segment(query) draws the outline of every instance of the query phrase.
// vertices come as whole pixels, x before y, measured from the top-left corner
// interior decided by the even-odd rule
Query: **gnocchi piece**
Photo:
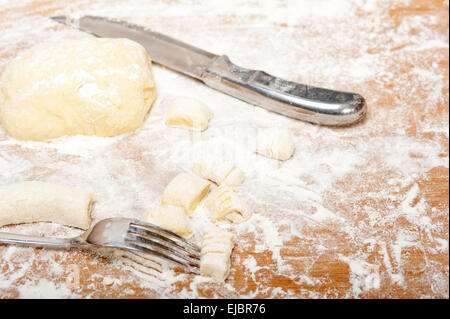
[[[255,148],[255,152],[267,157],[272,158],[279,160],[286,160],[292,157],[295,148],[294,143],[292,137],[290,133],[287,129],[283,128],[270,128],[268,129],[262,129],[258,130],[256,138]]]
[[[204,232],[201,250],[200,271],[200,275],[210,277],[218,281],[224,281],[229,275],[231,264],[230,258],[233,248],[235,240],[235,236],[231,233],[214,227],[208,229]]]
[[[188,219],[182,207],[167,205],[149,210],[144,217],[144,221],[148,222],[166,229],[171,231],[181,236],[189,236],[192,232],[189,223]]]
[[[170,104],[167,112],[165,121],[166,125],[176,127],[186,128],[191,130],[200,131],[204,131],[208,126],[209,121],[213,116],[213,114],[209,107],[199,100],[187,97],[177,97]]]
[[[243,171],[236,167],[234,167],[222,182],[221,184],[232,187],[241,185],[245,178]]]
[[[206,202],[206,206],[209,212],[210,219],[215,222],[222,221],[226,221],[234,223],[241,223],[247,220],[251,217],[252,213],[245,199],[237,188],[225,186],[219,186],[209,195]]]
[[[88,229],[91,221],[90,214],[91,207],[94,201],[94,195],[84,190],[65,186],[36,181],[27,181],[14,184],[8,186],[0,187],[0,226],[15,224],[38,222],[52,222],[84,229]]]
[[[195,209],[199,203],[206,195],[209,191],[210,187],[210,183],[196,175],[189,173],[185,173],[183,172],[174,177],[170,183],[166,186],[161,203],[163,205],[170,205],[182,207],[186,215],[190,215]]]
[[[193,168],[193,172],[201,177],[212,181],[219,185],[237,186],[243,183],[244,177],[244,173],[240,169],[236,167],[231,163],[221,158],[212,156],[207,154],[200,154],[195,157]]]

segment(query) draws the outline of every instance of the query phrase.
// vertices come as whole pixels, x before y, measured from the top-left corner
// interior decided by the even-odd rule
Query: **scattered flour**
[[[140,218],[145,211],[159,201],[164,188],[173,176],[183,170],[190,170],[195,151],[207,147],[233,160],[247,175],[242,187],[255,213],[251,220],[241,225],[225,226],[237,234],[238,239],[232,259],[233,267],[227,283],[215,283],[211,279],[186,274],[163,264],[153,263],[151,270],[124,257],[109,260],[83,252],[48,251],[8,246],[0,247],[0,297],[41,298],[154,297],[166,298],[239,297],[290,298],[377,297],[448,298],[448,202],[435,204],[427,195],[425,182],[432,176],[448,180],[448,32],[442,29],[442,16],[431,7],[423,17],[406,10],[416,1],[292,0],[258,2],[252,1],[152,1],[142,0],[98,2],[93,0],[44,2],[0,0],[0,29],[0,72],[19,51],[43,41],[90,36],[48,20],[49,15],[68,14],[78,16],[89,14],[112,17],[143,25],[218,54],[228,54],[235,64],[266,71],[293,81],[361,93],[368,101],[369,113],[365,122],[346,128],[322,127],[285,118],[219,93],[196,81],[156,65],[154,70],[159,96],[143,126],[135,132],[114,138],[75,136],[44,142],[14,141],[0,126],[0,185],[26,180],[40,180],[87,188],[99,195],[92,216],[94,220],[117,216]],[[167,99],[177,95],[192,96],[203,100],[215,111],[209,129],[201,134],[166,127],[163,122]],[[272,126],[286,127],[293,133],[296,152],[291,160],[284,162],[264,158],[249,151],[256,128]],[[43,236],[77,236],[79,231],[52,224],[8,226],[3,230]],[[202,229],[210,224],[201,204],[192,217],[193,241],[200,243]],[[338,268],[339,275],[317,271]],[[282,281],[288,285],[276,287],[269,283]],[[95,88],[86,88],[86,94],[95,94]],[[68,273],[75,282],[63,282]]]
[[[78,295],[73,293],[70,288],[69,288],[64,284],[57,285],[52,281],[42,278],[36,283],[28,283],[27,285],[18,287],[19,294],[20,298],[27,299],[43,299],[66,298],[75,298],[79,297]]]

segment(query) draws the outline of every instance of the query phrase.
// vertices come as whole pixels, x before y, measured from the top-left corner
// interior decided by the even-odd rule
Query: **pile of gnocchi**
[[[194,157],[192,172],[181,172],[172,179],[163,192],[160,206],[152,209],[144,215],[143,220],[167,229],[183,236],[190,236],[192,232],[189,223],[189,217],[204,198],[209,218],[213,223],[241,223],[250,219],[252,212],[239,188],[245,178],[244,172],[229,161],[210,154],[198,154]],[[228,277],[230,270],[230,259],[235,241],[235,235],[221,228],[217,225],[204,230],[201,248],[200,274],[214,279],[218,281],[223,281]],[[214,114],[207,105],[196,99],[185,97],[177,97],[171,101],[166,114],[165,121],[167,126],[197,131],[205,131]],[[261,155],[279,160],[289,160],[294,154],[294,143],[290,133],[287,129],[275,128],[259,129],[255,139],[253,151]],[[211,192],[211,181],[218,186]]]

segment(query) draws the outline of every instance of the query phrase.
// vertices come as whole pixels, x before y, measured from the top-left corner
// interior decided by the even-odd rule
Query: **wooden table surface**
[[[294,81],[361,93],[368,102],[368,116],[363,122],[348,128],[322,128],[273,115],[256,113],[261,122],[275,120],[288,126],[296,138],[296,154],[291,164],[278,165],[271,173],[292,169],[292,179],[272,184],[270,192],[256,189],[275,179],[258,179],[262,171],[249,177],[247,190],[266,196],[266,200],[251,199],[257,218],[255,223],[272,223],[276,229],[289,235],[270,237],[267,228],[240,230],[238,243],[233,253],[231,274],[226,284],[203,282],[191,275],[178,275],[177,280],[154,283],[136,275],[129,267],[122,267],[85,252],[49,252],[38,249],[0,247],[0,298],[34,297],[149,298],[155,297],[344,298],[448,298],[449,272],[448,237],[449,217],[448,120],[449,104],[448,1],[426,0],[361,2],[348,0],[311,2],[305,1],[251,2],[227,1],[228,5],[215,1],[131,1],[121,5],[119,1],[64,1],[38,0],[11,3],[3,2],[0,6],[0,73],[18,52],[38,42],[82,34],[46,20],[50,15],[66,13],[91,13],[119,18],[144,25],[217,53],[228,53],[237,64],[266,71]],[[77,165],[82,161],[73,156],[47,152],[45,158],[37,146],[14,141],[0,127],[0,185],[24,179],[59,180],[66,178],[72,184],[89,183],[89,176],[73,177],[57,164]],[[132,135],[124,138],[115,153],[132,163],[139,160],[142,177],[156,176],[165,183],[151,185],[159,193],[175,171],[162,172],[152,155],[145,154]],[[250,106],[224,97],[218,93],[207,97],[236,104],[237,113],[245,115]],[[160,69],[154,74],[163,94],[168,87],[163,78],[170,78],[170,71]],[[74,264],[82,270],[76,286],[68,285],[66,280]],[[201,83],[185,80],[191,91],[208,93]],[[111,285],[105,282],[104,277],[121,278]],[[5,227],[8,231],[33,230],[29,228]],[[319,218],[316,212],[330,214],[330,218]],[[159,119],[157,107],[149,119]],[[57,226],[48,226],[49,232],[58,232]]]

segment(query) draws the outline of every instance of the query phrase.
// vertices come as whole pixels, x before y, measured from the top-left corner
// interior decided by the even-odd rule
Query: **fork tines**
[[[200,257],[200,248],[184,238],[168,230],[152,224],[136,220],[129,224],[127,235],[125,239],[126,243],[133,248],[156,256],[177,264],[189,271],[198,274],[200,265],[199,261]]]

